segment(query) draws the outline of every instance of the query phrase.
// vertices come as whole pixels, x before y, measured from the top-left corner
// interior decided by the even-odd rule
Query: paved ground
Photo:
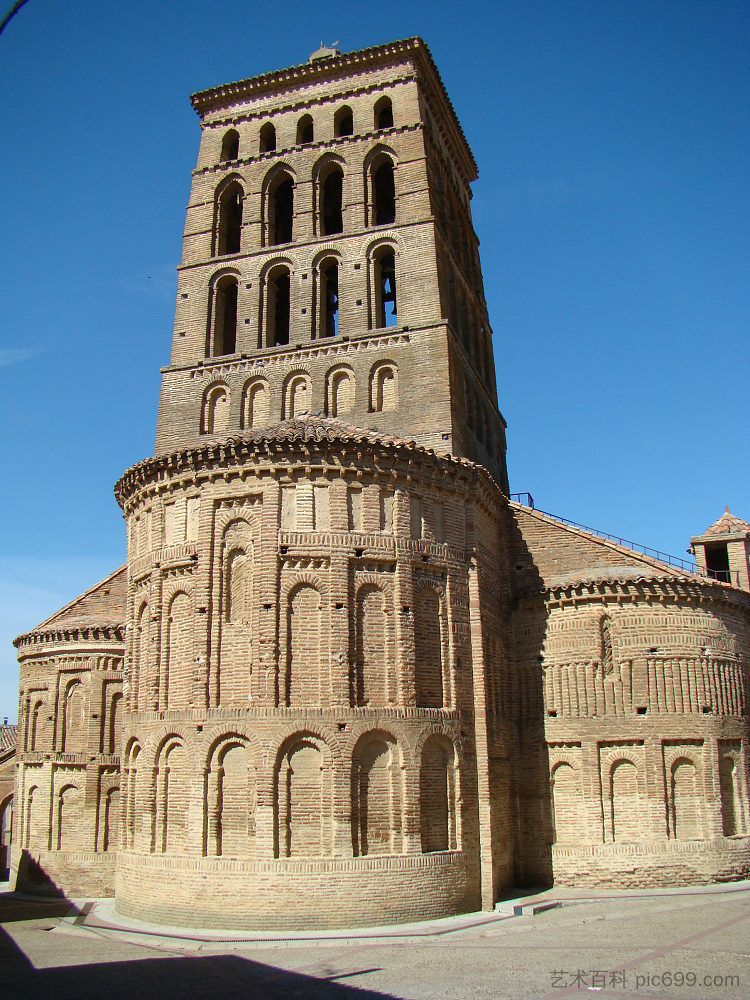
[[[226,1000],[382,1000],[386,998],[452,1000],[549,1000],[572,996],[649,1000],[743,1000],[750,996],[750,882],[690,891],[603,894],[591,900],[573,892],[555,891],[508,902],[497,915],[478,914],[432,924],[304,939],[262,940],[196,932],[190,939],[160,927],[135,923],[115,929],[111,904],[37,902],[0,892],[0,1000],[88,1000],[131,1000],[217,997]],[[533,907],[552,901],[560,905],[532,915]],[[514,902],[523,912],[514,916]]]

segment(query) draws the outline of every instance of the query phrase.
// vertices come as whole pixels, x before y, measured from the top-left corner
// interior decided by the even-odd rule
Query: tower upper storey
[[[476,164],[426,45],[415,38],[354,52],[322,56],[308,63],[195,93],[191,100],[201,120],[201,142],[187,210],[170,367],[164,368],[157,434],[157,452],[193,443],[201,435],[229,435],[308,412],[322,412],[481,461],[505,487],[504,424],[497,407],[491,335],[470,208],[470,184],[476,177]]]

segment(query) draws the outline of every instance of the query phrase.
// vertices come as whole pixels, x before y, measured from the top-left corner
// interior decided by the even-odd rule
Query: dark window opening
[[[270,123],[266,123],[260,130],[260,153],[276,151],[276,131],[274,126]]]
[[[343,229],[342,207],[343,185],[343,173],[338,169],[333,169],[324,180],[322,194],[322,223],[323,235],[331,235],[341,233]]]
[[[375,104],[375,125],[376,129],[384,129],[393,127],[394,124],[392,103],[389,97],[383,97]]]
[[[272,194],[271,217],[272,228],[270,243],[275,244],[287,243],[292,241],[293,219],[294,185],[291,178],[286,178],[278,184]]]
[[[214,332],[214,355],[218,356],[235,353],[236,343],[238,300],[238,286],[235,279],[226,279],[217,285],[215,295]]]
[[[395,258],[394,253],[387,253],[380,257],[377,263],[377,274],[378,286],[377,291],[378,327],[388,327],[397,325],[397,312]]]
[[[238,159],[239,153],[239,135],[237,131],[233,129],[225,133],[222,142],[221,154],[220,158],[222,162]]]
[[[391,162],[387,161],[377,168],[373,176],[373,221],[375,225],[392,224],[395,220],[395,186],[393,166]]]
[[[273,346],[289,344],[290,322],[290,274],[285,271],[278,274],[269,282],[268,297],[268,309],[269,329]]]
[[[243,203],[242,192],[239,187],[233,186],[222,195],[219,207],[219,230],[218,251],[219,255],[236,253],[240,252]]]
[[[707,571],[709,576],[714,579],[725,582],[731,582],[728,554],[728,548],[726,542],[721,544],[707,545],[705,549]]]
[[[336,113],[335,120],[335,136],[342,137],[353,135],[353,114],[350,108],[345,106]]]
[[[313,120],[310,115],[304,115],[299,121],[297,127],[297,143],[301,145],[313,143],[314,138],[314,131]]]
[[[326,267],[322,274],[322,294],[323,314],[322,335],[328,337],[338,336],[339,331],[339,320],[338,309],[339,305],[338,290],[338,266],[335,262]]]

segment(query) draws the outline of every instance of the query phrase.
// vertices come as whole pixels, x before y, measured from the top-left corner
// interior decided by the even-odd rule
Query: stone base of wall
[[[634,888],[708,884],[742,879],[750,876],[750,836],[702,841],[685,841],[645,842],[622,844],[604,844],[581,847],[574,845],[552,845],[552,862],[555,886]]]
[[[303,931],[379,925],[440,918],[480,908],[479,871],[461,852],[443,852],[430,855],[308,860],[233,861],[211,858],[171,858],[124,853],[118,856],[115,909],[123,915],[147,921],[178,926],[254,930]]]
[[[11,870],[11,883],[18,891],[41,896],[60,896],[71,897],[80,896],[100,898],[113,896],[115,891],[115,877],[116,855],[112,853],[69,851],[30,851],[22,850],[19,856],[14,855]]]

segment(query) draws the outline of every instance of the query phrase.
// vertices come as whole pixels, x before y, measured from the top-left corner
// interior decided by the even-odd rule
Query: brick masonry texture
[[[11,867],[18,886],[31,891],[115,896],[120,913],[173,924],[282,930],[389,923],[489,908],[511,884],[664,885],[734,879],[750,873],[747,716],[750,594],[731,585],[684,572],[508,500],[504,420],[498,411],[490,330],[469,203],[477,168],[428,51],[417,38],[309,63],[192,95],[202,130],[186,221],[170,364],[162,372],[155,455],[126,471],[114,489],[127,521],[127,564],[17,641],[21,683]],[[748,562],[744,523],[734,520],[732,565]]]

